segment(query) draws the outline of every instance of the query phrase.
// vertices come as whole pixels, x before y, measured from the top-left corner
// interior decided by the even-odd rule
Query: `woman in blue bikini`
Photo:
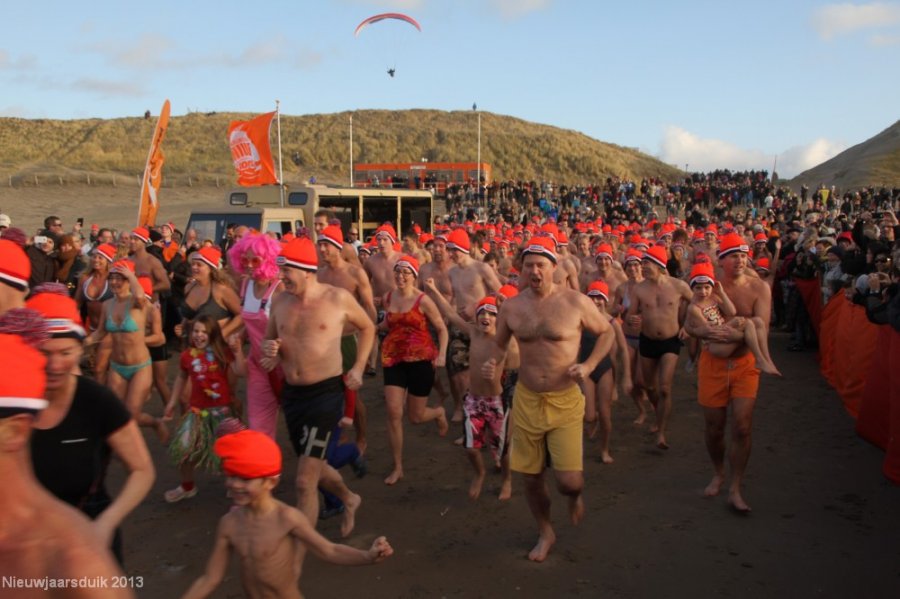
[[[151,358],[145,342],[145,327],[150,307],[134,271],[134,263],[127,260],[118,260],[111,266],[108,282],[114,296],[105,302],[99,328],[89,336],[86,342],[90,345],[100,341],[109,333],[112,339],[110,366],[107,385],[124,403],[140,426],[153,428],[164,443],[170,435],[164,422],[143,412],[143,405],[149,396],[152,380]]]

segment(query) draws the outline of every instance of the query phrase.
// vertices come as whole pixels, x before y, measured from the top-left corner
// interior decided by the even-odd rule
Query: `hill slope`
[[[828,186],[835,185],[843,190],[854,189],[869,185],[900,187],[900,121],[896,121],[893,125],[871,138],[846,150],[829,160],[796,176],[791,182],[791,186],[798,188],[804,183],[813,189],[822,183]]]
[[[331,114],[281,117],[285,181],[299,181],[315,175],[322,181],[347,182],[349,169],[349,116],[353,114],[354,162],[411,162],[426,158],[430,161],[476,161],[477,151],[476,116],[473,112],[425,110],[388,111],[364,110]],[[92,119],[64,121],[0,118],[0,176],[17,184],[29,184],[36,177],[84,183],[90,175],[93,184],[117,177],[131,182],[142,173],[155,119],[134,118]],[[482,112],[482,160],[492,165],[495,179],[540,179],[571,182],[593,182],[615,175],[639,178],[653,176],[676,178],[681,171],[636,150],[598,141],[583,134],[500,115]],[[172,118],[163,147],[166,160],[163,176],[203,184],[222,179],[223,185],[234,179],[226,137],[229,121],[247,119],[254,115],[231,113],[191,114]]]

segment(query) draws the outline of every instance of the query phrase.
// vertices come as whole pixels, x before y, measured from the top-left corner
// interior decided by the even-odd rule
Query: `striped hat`
[[[719,247],[718,258],[721,259],[731,254],[739,252],[745,253],[749,253],[749,247],[743,238],[736,233],[728,233],[721,238]]]
[[[69,297],[67,287],[61,284],[49,283],[36,286],[34,294],[26,301],[26,308],[36,311],[43,317],[52,338],[69,338],[83,340],[86,336],[79,310],[75,301]]]
[[[762,270],[769,273],[770,267],[770,262],[769,258],[761,257],[755,261],[755,268],[758,270]]]
[[[304,236],[295,238],[283,246],[281,253],[276,260],[277,265],[290,267],[311,272],[317,272],[318,258],[315,247],[310,239]]]
[[[611,259],[613,258],[613,249],[611,245],[607,243],[602,243],[597,246],[595,258],[595,261],[602,257],[607,257]]]
[[[608,302],[609,298],[608,296],[609,292],[608,285],[604,281],[596,280],[591,283],[588,287],[586,293],[590,297],[601,297]]]
[[[196,251],[191,255],[192,259],[201,261],[208,265],[212,269],[217,270],[220,268],[221,260],[221,251],[212,247],[203,247]]]
[[[5,417],[18,413],[23,410],[41,410],[47,407],[48,403],[45,397],[46,374],[45,373],[46,359],[37,349],[31,346],[19,335],[3,333],[0,337],[0,355],[4,356],[0,363],[0,417]]]
[[[668,261],[668,256],[665,247],[657,245],[655,245],[648,248],[642,255],[642,260],[646,259],[651,261],[661,268],[665,269]]]
[[[456,250],[468,254],[470,253],[471,242],[469,236],[464,229],[458,228],[451,231],[449,235],[446,238],[447,249]]]
[[[318,235],[317,242],[326,242],[335,246],[339,249],[343,248],[344,239],[342,231],[339,226],[333,225],[329,225],[323,229],[321,233]]]
[[[414,277],[418,278],[419,266],[418,260],[414,257],[407,255],[402,255],[397,261],[394,266],[394,270],[401,268],[406,268],[410,269],[413,273]]]
[[[516,296],[519,292],[518,288],[513,285],[507,284],[500,287],[496,292],[498,296],[505,300]]]
[[[397,243],[398,240],[396,231],[391,223],[387,222],[382,225],[376,229],[375,237],[382,235],[387,235],[390,239],[392,243]]]
[[[528,254],[542,256],[550,260],[553,264],[557,264],[557,256],[555,250],[555,243],[554,238],[542,236],[531,237],[526,246],[522,251],[523,260]]]
[[[715,283],[715,277],[713,265],[709,262],[699,262],[694,264],[691,270],[689,280],[690,286],[692,287],[696,284],[706,283],[712,285]]]
[[[630,262],[640,262],[643,258],[643,253],[637,250],[629,249],[626,254],[624,258],[624,264],[628,264]]]
[[[28,282],[31,275],[31,263],[25,251],[17,244],[7,239],[0,239],[0,281],[20,291],[26,291],[28,287]]]
[[[476,307],[475,313],[476,317],[482,310],[495,315],[498,314],[498,310],[496,302],[496,298],[492,296],[486,296],[479,301]]]
[[[115,260],[117,249],[114,245],[106,243],[100,245],[95,248],[92,253],[100,255],[104,258],[111,263]]]
[[[138,227],[133,229],[131,233],[132,236],[137,238],[146,244],[150,244],[150,234],[149,230],[145,227]]]

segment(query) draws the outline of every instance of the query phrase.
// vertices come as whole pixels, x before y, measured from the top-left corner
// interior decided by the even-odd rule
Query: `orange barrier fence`
[[[886,451],[883,472],[893,483],[900,484],[900,333],[886,325],[874,325],[866,317],[865,309],[847,300],[842,293],[837,293],[823,309],[819,330],[820,365],[823,376],[841,397],[848,412],[857,420],[856,431],[860,436]]]

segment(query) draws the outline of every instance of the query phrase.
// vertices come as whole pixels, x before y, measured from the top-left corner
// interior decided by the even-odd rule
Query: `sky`
[[[252,3],[221,0],[215,2],[94,0],[85,3],[35,0],[6,4],[0,30],[0,116],[63,119],[126,117],[158,112],[167,97],[176,116],[194,112],[269,112],[278,100],[284,115],[322,114],[363,109],[408,109],[471,110],[474,102],[485,119],[500,114],[581,132],[598,140],[639,149],[681,169],[776,169],[781,177],[791,177],[881,132],[900,117],[900,1],[851,4],[803,0],[706,1],[508,0],[301,0]],[[381,21],[354,35],[354,29],[364,18],[386,12],[403,12],[419,21],[422,32],[401,21]]]

